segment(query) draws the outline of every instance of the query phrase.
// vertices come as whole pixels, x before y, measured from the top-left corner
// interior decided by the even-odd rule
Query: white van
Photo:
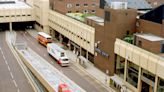
[[[48,45],[47,43],[47,50],[49,54],[49,55],[53,56],[57,61],[59,65],[60,64],[62,66],[68,66],[69,64],[69,60],[64,49],[57,45],[58,44],[53,43],[49,43]]]

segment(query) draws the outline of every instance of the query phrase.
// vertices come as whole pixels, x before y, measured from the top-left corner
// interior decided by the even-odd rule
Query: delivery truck
[[[70,61],[66,54],[66,51],[61,47],[54,43],[51,43],[47,44],[47,50],[49,54],[50,55],[56,59],[59,65],[60,64],[62,66],[69,66],[69,63]]]

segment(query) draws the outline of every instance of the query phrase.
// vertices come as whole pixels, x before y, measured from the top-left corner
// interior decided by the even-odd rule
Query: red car
[[[69,89],[68,85],[66,84],[60,84],[58,87],[58,92],[71,92]]]

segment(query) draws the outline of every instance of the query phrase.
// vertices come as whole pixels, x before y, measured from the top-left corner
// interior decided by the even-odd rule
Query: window
[[[127,64],[127,72],[126,81],[132,85],[137,88],[138,80],[138,78],[139,66],[135,65],[135,64],[128,61]]]
[[[69,3],[65,6],[68,8],[70,8],[74,6],[70,3]]]
[[[158,85],[157,92],[164,92],[164,80],[160,78],[159,77]]]
[[[94,3],[93,2],[92,7],[95,7],[97,5]]]
[[[68,11],[68,13],[71,13],[71,11]]]
[[[92,10],[92,13],[95,13],[95,10]]]
[[[116,60],[116,74],[123,79],[124,79],[124,75],[125,63],[125,59],[120,56],[117,55]]]
[[[80,4],[76,4],[76,7],[80,7]]]
[[[88,10],[84,10],[84,13],[89,13],[89,11]]]
[[[110,21],[110,12],[109,11],[105,11],[105,19],[106,21]]]
[[[164,53],[164,41],[162,41],[162,44],[161,53]]]
[[[139,41],[138,44],[139,47],[142,47],[142,41]]]
[[[129,30],[127,30],[126,33],[126,35],[129,35]]]
[[[84,7],[87,7],[88,5],[89,4],[84,4]]]

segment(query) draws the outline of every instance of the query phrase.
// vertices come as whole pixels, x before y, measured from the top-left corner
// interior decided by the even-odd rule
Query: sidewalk
[[[71,51],[70,50],[66,50],[66,52],[69,58],[70,58],[72,62],[71,63],[81,70],[87,73],[88,73],[89,76],[94,79],[98,81],[102,84],[103,84],[103,86],[107,89],[111,91],[109,92],[116,92],[114,90],[109,87],[109,76],[104,73],[95,67],[94,66],[91,62],[88,62],[87,64],[87,68],[82,67],[78,62],[78,58],[77,58],[76,54],[75,54]],[[37,35],[37,31],[33,30],[28,30],[27,32],[32,36],[33,36],[35,39]]]

